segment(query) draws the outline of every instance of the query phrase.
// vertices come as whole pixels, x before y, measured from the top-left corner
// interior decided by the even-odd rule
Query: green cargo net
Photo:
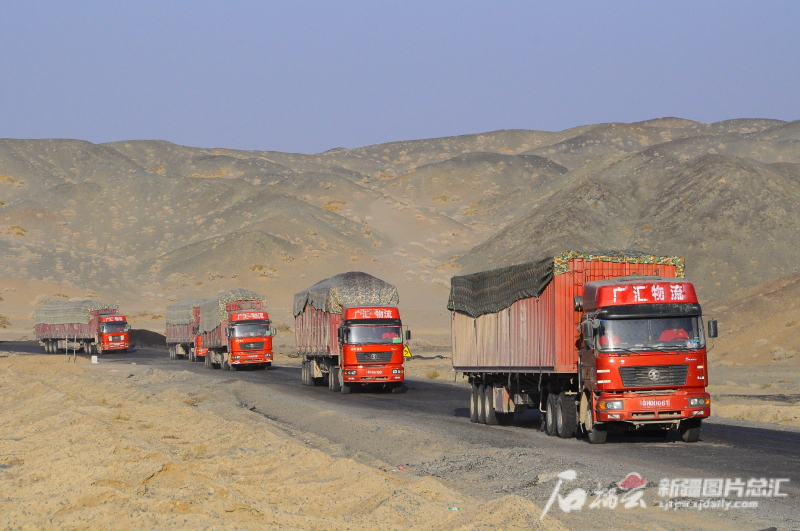
[[[569,272],[569,261],[577,259],[621,263],[634,263],[676,266],[676,278],[684,278],[685,260],[680,257],[662,257],[631,250],[609,251],[587,252],[568,251],[539,261],[520,264],[451,278],[451,289],[447,308],[452,311],[459,311],[475,318],[488,313],[494,313],[509,307],[518,300],[531,297],[539,297],[555,275]]]
[[[34,311],[34,320],[35,324],[59,324],[82,323],[87,324],[92,320],[92,311],[101,311],[106,310],[108,314],[115,314],[119,307],[114,304],[107,304],[89,300],[81,301],[54,301],[37,308]]]
[[[350,272],[337,275],[321,281],[294,295],[293,315],[296,316],[303,312],[304,308],[308,303],[318,310],[337,314],[341,314],[343,307],[357,305],[387,305],[396,306],[399,302],[399,297],[396,287],[378,278],[363,272]]]

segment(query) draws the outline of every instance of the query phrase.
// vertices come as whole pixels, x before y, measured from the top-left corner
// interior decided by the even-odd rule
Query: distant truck
[[[455,371],[463,373],[471,384],[470,421],[488,424],[509,424],[516,413],[534,407],[542,412],[546,434],[571,439],[580,429],[593,444],[605,443],[608,429],[632,431],[645,435],[666,436],[669,429],[678,429],[684,442],[699,441],[702,420],[711,414],[705,337],[717,337],[717,321],[708,321],[708,334],[704,332],[701,307],[692,284],[684,279],[684,259],[677,257],[662,257],[627,251],[596,253],[566,252],[545,260],[451,278],[450,303],[452,331],[452,363]]]
[[[82,301],[54,301],[34,309],[35,336],[48,354],[71,349],[82,349],[88,354],[97,354],[111,352],[127,352],[130,347],[129,326],[126,317],[118,313],[118,306],[87,300]]]
[[[234,371],[246,367],[264,369],[271,366],[273,359],[273,339],[276,330],[272,325],[267,311],[265,298],[255,292],[245,289],[236,289],[221,294],[213,298],[201,301],[195,310],[197,317],[197,335],[195,339],[195,358],[203,357],[207,368],[221,369]]]
[[[194,354],[197,331],[199,324],[199,311],[197,311],[199,305],[204,299],[185,299],[166,307],[166,325],[165,336],[169,349],[170,359],[185,358],[196,361]]]
[[[326,380],[330,390],[347,394],[355,386],[387,389],[394,393],[400,392],[404,376],[404,352],[403,327],[397,306],[399,299],[396,287],[368,274],[361,272],[348,272],[326,279],[295,295],[294,300],[295,331],[297,351],[302,358],[302,382],[308,386],[324,385]],[[410,331],[406,330],[405,339],[410,340]]]

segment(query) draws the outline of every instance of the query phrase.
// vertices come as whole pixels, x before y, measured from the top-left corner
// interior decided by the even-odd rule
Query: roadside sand
[[[66,363],[63,356],[9,356],[0,358],[0,421],[4,427],[0,443],[0,522],[3,528],[26,529],[58,528],[79,529],[213,528],[218,529],[466,529],[567,529],[556,520],[538,521],[541,509],[522,497],[509,495],[484,503],[449,489],[431,477],[405,477],[401,472],[387,473],[344,458],[334,458],[287,435],[262,416],[240,406],[233,392],[222,386],[191,394],[172,388],[154,395],[135,387],[152,379],[177,381],[195,378],[190,372],[167,373],[130,366],[101,371],[79,359],[77,364]]]

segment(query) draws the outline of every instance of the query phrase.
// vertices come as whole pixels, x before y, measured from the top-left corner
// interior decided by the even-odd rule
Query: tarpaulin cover
[[[101,303],[90,300],[84,300],[82,301],[54,301],[37,308],[34,311],[34,320],[35,324],[61,324],[80,323],[87,324],[92,320],[92,311],[108,310],[108,314],[113,314],[118,312],[118,305]]]
[[[206,299],[190,299],[188,300],[182,300],[166,307],[166,324],[178,325],[194,323],[194,314],[193,309],[199,306]]]
[[[305,290],[295,294],[293,310],[294,316],[300,314],[308,303],[315,308],[322,311],[341,315],[342,308],[346,306],[375,304],[380,305],[398,305],[399,297],[396,287],[382,280],[363,272],[347,272],[328,278],[317,283]]]
[[[227,319],[226,305],[231,302],[238,301],[263,301],[263,310],[267,310],[266,298],[248,289],[239,288],[226,292],[222,293],[214,298],[202,300],[198,306],[200,309],[200,318],[199,333],[209,332],[218,327],[221,323]]]
[[[679,257],[661,257],[633,250],[609,251],[587,252],[569,251],[535,262],[531,262],[460,276],[452,276],[450,297],[447,306],[449,310],[463,312],[475,318],[485,314],[497,312],[509,307],[518,300],[531,297],[539,297],[555,275],[569,272],[569,262],[576,259],[622,263],[640,263],[674,265],[676,269],[676,278],[683,278],[685,269],[684,259]]]

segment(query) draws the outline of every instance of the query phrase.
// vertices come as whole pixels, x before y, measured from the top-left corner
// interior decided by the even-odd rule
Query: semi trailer
[[[366,273],[360,272],[348,272],[321,281],[295,295],[293,307],[297,353],[303,359],[301,375],[304,386],[327,385],[330,390],[347,394],[355,387],[380,388],[400,393],[404,375],[404,340],[410,340],[410,331],[406,329],[404,334],[398,306],[399,298],[396,287]]]
[[[118,306],[89,300],[81,301],[54,301],[34,309],[34,324],[35,337],[47,353],[54,353],[71,349],[82,349],[88,354],[97,354],[115,351],[127,352],[130,347],[129,326],[126,317],[118,313]]]
[[[264,297],[248,289],[235,289],[221,294],[213,298],[201,301],[194,310],[197,317],[197,335],[195,339],[195,358],[203,357],[207,368],[230,370],[233,371],[247,367],[263,369],[270,367],[273,360],[273,338],[275,334],[275,328],[271,323]]]
[[[199,322],[199,314],[196,310],[203,299],[185,299],[166,307],[166,323],[165,336],[169,349],[169,359],[188,358],[195,362],[194,350]]]
[[[685,263],[681,257],[662,257],[631,251],[587,253],[572,251],[541,260],[452,278],[448,308],[451,312],[452,366],[471,383],[470,421],[488,424],[510,424],[515,414],[534,408],[542,412],[544,432],[568,439],[581,432],[593,443],[604,443],[609,429],[629,431],[649,435],[666,435],[668,429],[677,429],[686,443],[699,440],[702,420],[711,414],[705,338],[717,336],[717,322],[711,319],[705,332],[702,311],[693,284],[684,279]]]

